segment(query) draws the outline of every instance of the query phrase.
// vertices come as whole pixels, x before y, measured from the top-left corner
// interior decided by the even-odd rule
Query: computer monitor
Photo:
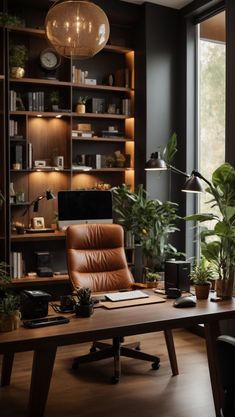
[[[60,228],[66,228],[72,224],[97,223],[113,223],[112,204],[112,195],[111,191],[91,190],[78,190],[68,191],[58,191],[58,220]]]

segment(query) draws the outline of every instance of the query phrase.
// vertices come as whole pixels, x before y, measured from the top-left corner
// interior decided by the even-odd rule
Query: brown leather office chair
[[[134,284],[134,280],[127,263],[124,247],[124,236],[123,229],[120,225],[114,224],[84,224],[69,226],[66,234],[67,258],[69,277],[72,285],[72,289],[76,290],[81,287],[88,287],[94,292],[102,292],[132,288]],[[109,357],[114,357],[114,375],[112,379],[114,383],[118,382],[120,374],[120,355],[151,361],[153,369],[158,369],[160,361],[158,357],[139,351],[140,347],[139,342],[126,345],[122,344],[123,340],[119,337],[114,337],[112,345],[98,341],[94,342],[89,354],[76,358],[73,364],[73,369],[77,369],[80,364],[103,359]],[[178,374],[177,364],[172,335],[171,331],[164,332],[173,374],[174,375]]]
[[[235,338],[227,335],[222,335],[217,338],[217,349],[221,382],[224,396],[223,401],[223,406],[221,410],[221,417],[235,417]]]

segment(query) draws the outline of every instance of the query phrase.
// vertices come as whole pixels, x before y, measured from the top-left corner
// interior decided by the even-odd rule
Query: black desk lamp
[[[185,172],[182,171],[169,164],[160,157],[160,153],[158,152],[154,152],[156,153],[152,153],[150,159],[146,162],[145,166],[145,170],[148,171],[160,171],[169,169],[173,172],[180,174],[188,178],[185,183],[181,191],[186,192],[196,193],[200,193],[204,191],[200,180],[202,180],[208,184],[211,189],[213,189],[213,187],[211,183],[197,171],[195,170],[194,169],[190,175]]]
[[[53,193],[49,190],[48,189],[45,193],[39,196],[32,201],[26,209],[22,215],[23,216],[25,215],[32,205],[33,207],[33,212],[38,212],[39,206],[39,201],[40,201],[45,198],[48,200],[53,199],[55,199],[55,197]]]

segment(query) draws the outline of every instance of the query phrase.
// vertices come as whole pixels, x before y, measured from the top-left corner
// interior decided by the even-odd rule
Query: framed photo
[[[34,229],[43,229],[45,228],[45,224],[44,219],[43,217],[34,217],[33,219],[32,217],[31,223],[31,227]]]

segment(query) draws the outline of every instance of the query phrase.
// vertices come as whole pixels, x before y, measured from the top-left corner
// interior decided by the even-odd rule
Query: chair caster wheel
[[[119,377],[117,377],[113,376],[111,380],[112,384],[116,384],[119,383]]]
[[[152,363],[152,369],[154,370],[158,370],[160,367],[160,363],[159,362],[156,362]]]
[[[75,362],[72,364],[72,369],[75,370],[77,370],[79,368],[79,364]]]

